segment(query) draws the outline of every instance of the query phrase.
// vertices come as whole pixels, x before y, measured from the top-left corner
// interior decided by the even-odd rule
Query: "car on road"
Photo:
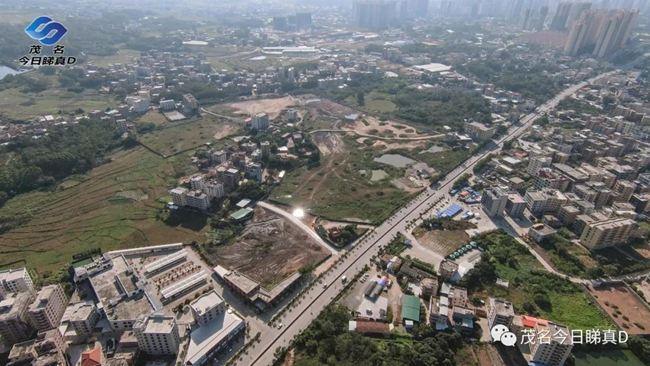
[[[281,323],[277,325],[277,329],[281,329],[283,326],[283,324]]]

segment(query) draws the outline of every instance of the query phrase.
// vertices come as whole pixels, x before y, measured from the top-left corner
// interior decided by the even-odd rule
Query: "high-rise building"
[[[395,14],[395,2],[388,0],[356,0],[353,5],[355,24],[360,27],[379,29],[388,27],[390,21],[393,14]]]
[[[226,170],[225,175],[225,181],[224,181],[226,188],[231,189],[236,189],[239,185],[239,172],[237,169],[231,168]]]
[[[260,143],[260,144],[262,156],[264,158],[268,158],[270,155],[270,149],[271,145],[269,141],[264,141]]]
[[[624,243],[628,240],[636,224],[634,220],[623,218],[610,218],[605,220],[586,223],[580,238],[580,243],[584,246],[591,250],[596,250]]]
[[[204,189],[205,193],[211,198],[221,198],[225,196],[225,188],[223,183],[215,181],[211,181],[207,183],[206,182]]]
[[[33,300],[35,296],[34,291],[27,291],[12,294],[7,296],[4,300],[0,301],[0,334],[7,345],[11,345],[28,340],[33,333],[33,329],[29,322],[29,316],[27,312],[29,305]]]
[[[639,11],[598,9],[583,11],[579,19],[572,24],[567,40],[564,47],[564,53],[568,55],[577,55],[586,52],[591,52],[593,56],[600,58],[604,58],[609,56],[616,51],[622,49],[625,45],[628,39],[635,20]]]
[[[531,357],[532,362],[538,363],[550,366],[562,366],[570,354],[573,346],[571,334],[570,330],[565,326],[550,322],[546,323],[538,322],[535,328],[535,332],[536,336],[530,345]]]
[[[249,178],[254,179],[259,183],[261,183],[263,178],[262,173],[262,168],[260,164],[256,163],[249,163],[247,166],[247,174],[246,174]]]
[[[493,186],[485,190],[481,200],[482,206],[485,212],[490,216],[502,216],[506,206],[508,199],[508,195],[506,191],[500,187],[496,186]]]
[[[567,19],[564,26],[564,29],[570,29],[573,23],[579,19],[580,19],[583,12],[590,9],[592,4],[591,2],[577,2],[572,4]]]
[[[255,115],[251,118],[251,128],[255,129],[259,131],[265,131],[269,126],[269,118],[268,114],[264,113],[260,113]]]
[[[549,7],[550,6],[546,5],[540,8],[539,15],[535,24],[535,30],[539,31],[543,31],[549,11]]]
[[[534,156],[529,159],[529,162],[526,170],[528,174],[533,175],[531,176],[536,176],[538,171],[543,168],[551,166],[552,161],[552,157],[540,156]]]
[[[601,28],[593,55],[599,58],[603,58],[608,56],[615,51],[623,48],[627,42],[635,20],[638,15],[638,11],[622,10],[615,13],[615,14],[605,21],[605,26]]]
[[[306,30],[312,27],[312,14],[308,12],[304,12],[302,13],[297,13],[296,16],[296,30],[299,31]]]
[[[181,340],[176,319],[172,316],[167,316],[157,313],[147,316],[141,316],[136,322],[133,327],[133,332],[136,337],[140,350],[151,355],[172,355],[177,354]]]
[[[183,187],[178,187],[171,190],[170,191],[173,201],[174,204],[178,206],[185,206],[187,203],[186,198],[186,194],[188,191],[188,189]]]
[[[572,3],[567,1],[568,2],[563,2],[559,3],[557,9],[549,27],[551,30],[562,31],[566,29],[565,27],[567,22],[567,20],[571,11]]]
[[[202,190],[204,186],[205,182],[205,178],[204,176],[200,174],[196,174],[190,178],[190,185],[192,190]]]
[[[62,287],[58,284],[46,286],[39,291],[35,300],[29,305],[28,312],[31,322],[31,323],[36,330],[45,330],[58,327],[67,305],[67,298]]]

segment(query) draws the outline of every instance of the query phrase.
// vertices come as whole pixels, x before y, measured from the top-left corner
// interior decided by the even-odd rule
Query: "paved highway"
[[[423,192],[379,226],[373,232],[351,249],[351,254],[336,266],[327,272],[323,278],[323,282],[318,284],[296,302],[296,306],[286,313],[278,323],[284,324],[280,329],[274,328],[262,334],[259,342],[237,361],[236,365],[269,365],[273,362],[275,350],[279,347],[287,347],[295,336],[302,332],[334,297],[340,293],[344,286],[340,279],[344,274],[350,279],[360,272],[373,256],[377,254],[380,248],[386,245],[400,232],[406,232],[409,224],[431,209],[432,206],[447,195],[452,183],[461,175],[465,173],[472,173],[474,165],[481,159],[492,153],[499,153],[504,141],[520,137],[535,119],[552,109],[562,100],[583,87],[601,78],[617,72],[613,71],[598,76],[568,88],[547,103],[539,107],[535,113],[528,114],[521,119],[519,125],[511,128],[508,135],[496,140],[494,145],[490,148],[484,149],[468,159],[447,175],[445,179],[440,182],[437,190],[428,189]]]

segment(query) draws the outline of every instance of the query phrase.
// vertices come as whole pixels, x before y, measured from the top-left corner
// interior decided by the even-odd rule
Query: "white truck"
[[[341,278],[342,283],[345,283],[347,279],[347,276],[343,275]]]

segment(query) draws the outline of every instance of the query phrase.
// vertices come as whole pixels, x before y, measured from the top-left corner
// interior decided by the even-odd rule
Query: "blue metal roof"
[[[463,210],[461,206],[456,204],[452,204],[452,205],[448,207],[444,210],[438,214],[438,217],[446,216],[447,217],[452,217],[456,215]]]

